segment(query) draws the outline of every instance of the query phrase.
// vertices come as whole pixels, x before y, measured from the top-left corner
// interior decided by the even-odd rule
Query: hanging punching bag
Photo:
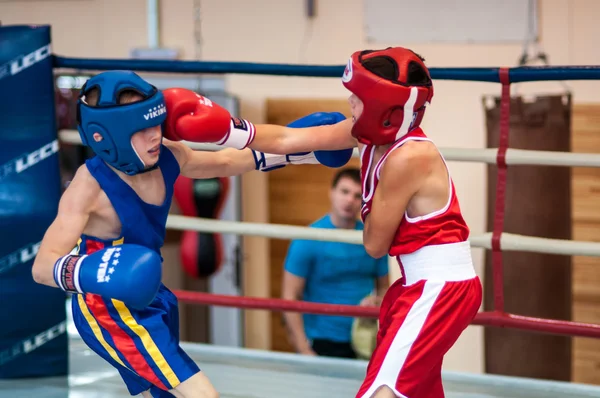
[[[192,179],[179,175],[174,187],[174,197],[184,216],[218,219],[229,192],[229,178],[223,177],[207,179]],[[180,257],[183,268],[187,275],[197,279],[209,277],[219,270],[223,260],[223,246],[220,234],[192,231],[185,231],[182,235],[180,247]]]

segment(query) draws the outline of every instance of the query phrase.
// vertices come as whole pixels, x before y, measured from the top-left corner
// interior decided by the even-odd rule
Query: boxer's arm
[[[302,314],[295,312],[284,312],[283,315],[290,342],[294,347],[297,353],[308,355],[316,355],[309,343],[304,328]],[[294,300],[298,301],[302,300],[306,279],[295,275],[289,272],[284,270],[282,289],[282,298],[288,300]]]
[[[186,145],[180,142],[164,140],[163,142],[173,153],[179,164],[181,174],[189,178],[198,179],[220,177],[225,177],[239,175],[249,171],[255,170],[256,166],[253,154],[250,149],[238,150],[231,148],[227,148],[216,152],[204,151],[194,151]]]
[[[54,265],[59,258],[68,254],[76,247],[78,240],[83,232],[92,211],[96,203],[100,188],[85,166],[80,167],[60,200],[57,216],[46,232],[44,236],[33,264],[32,273],[34,280],[38,283],[50,286],[57,287],[54,278]]]
[[[389,287],[390,283],[388,256],[386,255],[376,260],[375,284],[376,290],[376,296],[379,298],[383,298]]]
[[[319,242],[301,240],[292,240],[288,249],[284,265],[284,274],[282,280],[282,298],[288,300],[303,300],[306,282],[313,271],[318,249],[314,245]],[[308,341],[303,321],[302,314],[295,312],[284,312],[283,314],[289,341],[294,347],[297,352],[306,355],[316,355]]]
[[[209,99],[190,90],[179,88],[163,90],[168,115],[163,130],[164,137],[173,141],[186,141],[210,143],[238,149],[251,148],[265,153],[286,155],[301,152],[309,152],[321,150],[341,150],[356,147],[358,142],[351,136],[352,121],[347,120],[334,124],[342,115],[338,113],[315,113],[298,120],[300,129],[273,125],[262,125],[256,126],[251,122],[237,118],[232,118],[228,111]]]
[[[374,195],[370,213],[366,217],[364,221],[363,240],[366,251],[374,258],[379,258],[385,255],[389,251],[392,241],[409,203],[414,194],[419,190],[431,166],[428,156],[419,151],[412,151],[402,146],[390,154],[382,168],[378,185]]]
[[[348,119],[336,124],[302,128],[293,128],[268,124],[256,125],[256,135],[249,147],[258,151],[277,154],[285,154],[301,152],[308,152],[318,150],[338,150],[352,148],[357,146],[357,141],[351,136],[352,121]]]
[[[379,298],[383,298],[388,289],[390,284],[389,281],[389,277],[390,276],[387,275],[379,277],[376,280],[376,296]],[[387,263],[387,255],[385,258]]]

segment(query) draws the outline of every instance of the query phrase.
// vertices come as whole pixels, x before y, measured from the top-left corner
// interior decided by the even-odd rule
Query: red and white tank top
[[[414,218],[409,217],[406,211],[396,232],[389,251],[389,255],[395,257],[412,253],[426,246],[442,245],[452,243],[464,242],[468,240],[469,229],[463,218],[452,180],[448,170],[449,180],[449,188],[448,201],[444,207],[434,212]],[[382,156],[380,160],[373,166],[373,162],[376,146],[366,145],[361,150],[361,166],[362,196],[363,200],[370,208],[379,179],[381,170],[390,153],[408,141],[430,141],[419,127],[392,145]]]

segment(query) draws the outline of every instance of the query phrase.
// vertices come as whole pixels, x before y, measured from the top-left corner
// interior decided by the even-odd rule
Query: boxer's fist
[[[287,125],[288,127],[295,128],[301,128],[317,126],[324,125],[329,125],[336,124],[346,119],[344,115],[338,112],[316,112],[303,117],[292,122]]]
[[[210,100],[190,90],[179,88],[171,88],[163,91],[167,112],[167,116],[165,124],[164,133],[165,138],[172,140],[184,140],[196,142],[217,142],[222,140],[229,132],[231,117],[228,111]]]
[[[338,150],[326,150],[314,151],[315,158],[319,163],[328,167],[334,168],[338,168],[346,165],[351,158],[353,153],[353,148]]]
[[[287,125],[289,127],[296,128],[311,127],[315,126],[336,124],[347,119],[344,115],[338,112],[316,112],[296,120]],[[337,168],[346,164],[350,159],[352,155],[353,149],[349,149],[330,151],[324,151],[320,150],[314,151],[314,156],[319,163],[328,167]]]
[[[159,254],[143,246],[131,244],[126,244],[118,246],[109,247],[87,255],[68,255],[61,258],[56,262],[54,270],[54,278],[57,285],[63,290],[75,293],[92,293],[108,298],[122,301],[127,305],[135,309],[143,309],[151,303],[159,289],[162,273],[162,262]]]
[[[167,112],[167,116],[164,129],[164,137],[171,140],[182,140],[205,143],[214,143],[220,145],[242,149],[251,143],[254,138],[255,128],[251,123],[242,119],[232,118],[227,110],[209,99],[189,90],[181,88],[172,88],[163,90]]]

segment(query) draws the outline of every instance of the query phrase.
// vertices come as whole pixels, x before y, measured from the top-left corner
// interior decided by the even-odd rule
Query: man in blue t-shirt
[[[376,305],[389,286],[387,256],[377,259],[370,257],[362,245],[332,242],[301,240],[291,241],[285,263],[282,293],[284,299],[297,300],[333,304],[364,305]],[[357,357],[350,343],[353,317],[290,313],[285,313],[284,317],[290,340],[297,352],[302,354],[352,358]],[[353,168],[341,169],[334,178],[330,192],[331,212],[310,225],[317,228],[332,228],[363,230],[363,223],[357,220],[361,204],[360,170]]]

